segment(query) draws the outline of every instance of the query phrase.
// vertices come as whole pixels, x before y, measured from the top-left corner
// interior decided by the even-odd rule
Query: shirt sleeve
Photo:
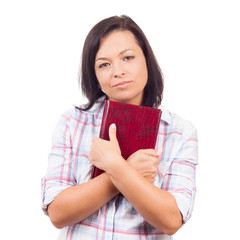
[[[69,187],[76,185],[76,181],[74,175],[72,159],[72,147],[69,123],[70,115],[64,114],[59,121],[54,131],[52,139],[52,147],[49,155],[48,162],[48,167],[46,175],[42,179],[42,209],[47,216],[47,208],[50,203],[55,199],[60,192]]]
[[[195,128],[188,122],[187,122],[184,127],[182,135],[183,139],[183,143],[173,160],[166,175],[165,174],[163,185],[163,189],[171,193],[175,198],[179,209],[183,217],[184,224],[191,216],[193,208],[196,191],[196,185],[195,181],[196,171],[196,166],[198,163],[198,141],[197,132]]]

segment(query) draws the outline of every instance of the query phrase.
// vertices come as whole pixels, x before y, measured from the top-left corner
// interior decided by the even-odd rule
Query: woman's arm
[[[115,196],[119,193],[119,192],[112,182],[109,175],[105,173],[103,173],[90,181],[76,186],[72,186],[62,191],[48,207],[48,214],[51,220],[55,227],[60,228],[70,225],[74,224],[90,216]],[[140,150],[130,156],[128,160],[129,165],[134,169],[141,175],[150,183],[154,181],[157,173],[158,165],[160,160],[159,155],[155,150],[151,149],[147,149],[145,150]],[[114,151],[116,151],[120,156],[120,150],[118,144]],[[111,162],[113,162],[116,160],[112,157]],[[106,151],[107,152],[111,151],[108,148]]]
[[[62,191],[56,198],[48,207],[48,213],[51,220],[54,226],[58,228],[62,228],[76,223],[86,218],[95,212],[100,208],[106,203],[119,193],[119,192],[116,188],[112,183],[109,176],[105,172],[90,181],[79,185],[70,187]]]
[[[114,186],[108,174],[104,173],[89,181],[79,185],[70,187],[62,191],[56,198],[48,207],[48,213],[51,220],[54,226],[58,228],[62,228],[66,226],[74,224],[86,218],[92,214],[100,208],[115,196],[119,193],[118,189]],[[128,160],[128,163],[146,179],[150,183],[154,182],[157,172],[157,166],[159,162],[158,156],[154,150],[148,149],[146,150],[141,150],[131,155]]]
[[[112,182],[120,192],[124,195],[143,218],[152,225],[158,229],[169,235],[173,234],[181,227],[182,223],[182,217],[177,205],[177,204],[173,195],[164,190],[160,189],[144,179],[135,169],[130,166],[127,162],[119,160],[114,167],[108,170],[107,174],[108,173],[110,177]]]
[[[171,235],[175,233],[182,225],[182,217],[174,197],[169,193],[156,187],[148,181],[126,161],[121,156],[118,149],[118,144],[116,136],[116,129],[111,127],[109,130],[110,141],[105,141],[101,139],[97,138],[94,139],[90,154],[90,161],[99,168],[104,169],[110,177],[112,182],[116,187],[131,203],[136,210],[142,215],[142,217],[152,225],[165,233]],[[114,162],[110,160],[114,158]]]

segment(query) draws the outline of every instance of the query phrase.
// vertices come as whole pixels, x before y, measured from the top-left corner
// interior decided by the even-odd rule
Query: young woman
[[[171,237],[191,216],[195,194],[195,170],[197,163],[197,136],[195,128],[188,122],[169,112],[161,106],[163,87],[163,80],[161,72],[150,46],[144,34],[134,21],[126,16],[115,16],[103,20],[94,26],[87,36],[83,50],[81,73],[81,84],[83,92],[90,102],[86,105],[67,111],[60,119],[53,136],[53,146],[49,156],[49,166],[46,174],[42,181],[42,192],[43,210],[50,218],[54,226],[61,229],[59,239],[171,239]],[[155,149],[141,149],[134,153],[127,159],[122,158],[116,135],[118,126],[112,124],[109,129],[110,141],[103,140],[98,137],[100,130],[105,98],[114,101],[157,108],[161,108],[162,115]],[[91,180],[93,165],[105,171],[105,172]]]

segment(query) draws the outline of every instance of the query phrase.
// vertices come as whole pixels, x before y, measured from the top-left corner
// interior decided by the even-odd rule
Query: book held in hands
[[[162,111],[159,109],[142,106],[135,105],[105,100],[105,104],[104,108],[102,121],[100,133],[99,137],[105,140],[109,140],[109,135],[108,133],[110,125],[113,123],[115,124],[117,129],[117,133],[116,133],[120,148],[122,157],[126,160],[132,154],[138,150],[143,149],[155,148],[155,147]],[[92,178],[95,177],[104,172],[94,166],[92,174]]]

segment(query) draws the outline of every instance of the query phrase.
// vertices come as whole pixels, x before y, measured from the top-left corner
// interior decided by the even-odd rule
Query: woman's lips
[[[112,86],[118,88],[122,88],[126,87],[131,83],[133,82],[131,81],[123,81],[118,83]]]

